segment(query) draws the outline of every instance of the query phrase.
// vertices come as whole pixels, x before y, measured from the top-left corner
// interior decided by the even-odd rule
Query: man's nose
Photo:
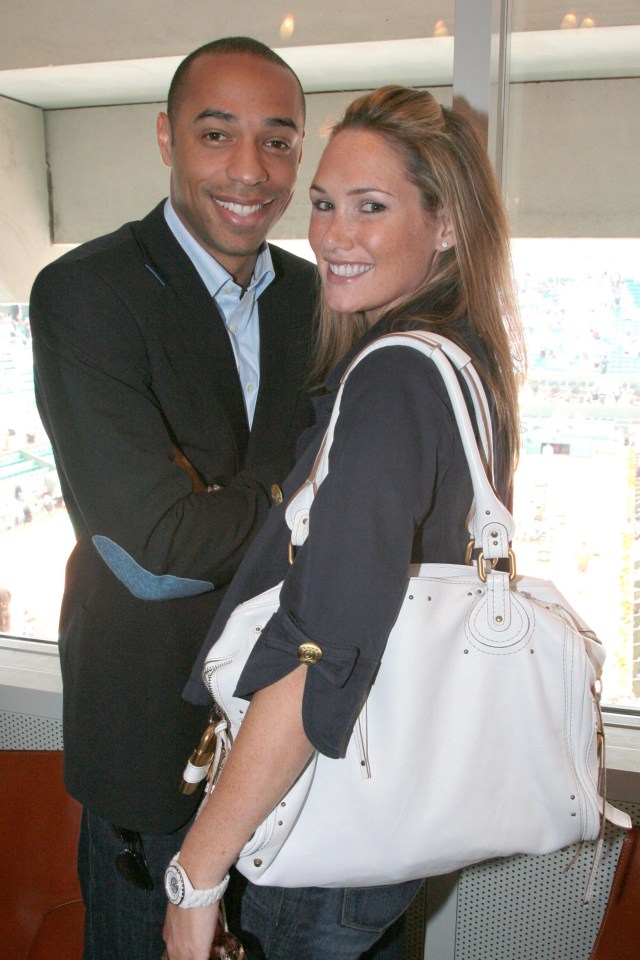
[[[227,166],[227,174],[230,180],[247,185],[251,185],[265,181],[268,177],[266,168],[258,146],[254,142],[241,140],[236,144]]]

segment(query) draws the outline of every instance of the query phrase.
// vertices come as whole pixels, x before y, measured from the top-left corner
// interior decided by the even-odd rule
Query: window
[[[503,152],[503,184],[514,233],[513,252],[529,355],[528,382],[522,394],[523,446],[516,486],[517,555],[521,571],[553,580],[600,637],[607,650],[603,692],[607,705],[639,707],[640,701],[640,546],[640,242],[637,230],[637,199],[640,194],[637,124],[630,122],[640,90],[640,18],[637,4],[629,0],[577,4],[570,9],[556,0],[514,0],[511,9],[511,51]]]
[[[19,304],[0,305],[0,518],[0,632],[22,637],[56,638],[65,563],[74,541],[73,535],[63,502],[50,444],[38,417],[33,391],[33,378],[28,306]]]

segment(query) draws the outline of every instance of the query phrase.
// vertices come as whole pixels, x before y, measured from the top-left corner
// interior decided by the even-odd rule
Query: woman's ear
[[[455,246],[456,240],[455,231],[452,222],[447,214],[443,212],[438,219],[438,225],[437,240],[438,246],[441,250],[445,250],[451,247]]]

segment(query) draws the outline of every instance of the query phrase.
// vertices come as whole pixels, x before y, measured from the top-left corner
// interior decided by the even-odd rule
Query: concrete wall
[[[43,111],[0,98],[0,300],[26,300],[35,273],[61,249],[49,247],[49,204],[53,242],[73,245],[117,227],[120,223],[143,215],[168,192],[168,171],[161,162],[155,140],[155,117],[164,104],[151,104]],[[506,195],[514,236],[638,237],[640,125],[630,122],[640,101],[640,79],[608,79],[515,85],[511,89]],[[308,98],[308,129],[298,187],[287,213],[274,230],[273,238],[305,237],[308,218],[308,188],[323,147],[322,131],[355,93],[312,94]],[[435,93],[443,103],[450,104],[451,90],[440,87]],[[50,180],[50,197],[47,190],[47,164]]]
[[[36,269],[50,258],[49,208],[45,154],[45,140],[43,116],[39,109],[14,102],[0,97],[0,302],[22,301],[28,294]]]
[[[79,243],[114,229],[124,222],[144,216],[167,192],[169,172],[162,162],[157,148],[155,127],[157,114],[164,104],[136,104],[136,105],[45,111],[47,154],[51,180],[53,239],[61,243]]]
[[[640,102],[640,79],[609,79],[513,85],[510,91],[506,193],[514,236],[545,236],[638,237],[640,124],[630,122]],[[116,227],[125,220],[142,215],[167,192],[168,172],[159,159],[155,138],[155,117],[162,104],[49,111],[46,116],[47,147],[51,173],[55,241],[74,244]],[[356,93],[309,94],[307,133],[299,182],[291,207],[273,231],[274,238],[305,236],[308,216],[307,191],[324,145],[323,131]],[[434,93],[447,106],[452,101],[450,88],[440,88]]]
[[[640,237],[639,211],[640,191],[640,125],[639,121],[640,78],[522,84],[511,86],[510,91],[506,183],[506,196],[514,235],[524,237]]]

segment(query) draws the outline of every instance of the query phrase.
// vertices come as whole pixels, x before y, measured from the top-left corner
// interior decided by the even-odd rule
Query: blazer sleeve
[[[235,695],[246,697],[298,667],[298,645],[311,640],[322,648],[322,659],[308,668],[303,701],[303,722],[307,737],[320,752],[334,758],[344,754],[354,723],[381,660],[386,642],[402,602],[416,531],[436,509],[442,517],[450,501],[463,523],[470,505],[469,488],[458,476],[460,460],[454,460],[455,424],[439,375],[431,361],[406,348],[390,347],[366,358],[348,377],[329,459],[329,472],[316,494],[309,517],[309,534],[282,586],[279,609],[265,627],[239,680]]]
[[[39,275],[32,292],[30,314],[33,338],[34,368],[37,405],[53,446],[65,498],[78,538],[91,538],[96,546],[115,545],[125,566],[129,560],[140,578],[139,591],[121,574],[121,578],[136,596],[160,598],[203,592],[230,580],[246,547],[268,513],[271,499],[261,483],[248,476],[239,475],[217,493],[193,493],[191,477],[171,461],[173,438],[153,382],[153,366],[144,329],[118,286],[96,271],[71,260],[71,264],[54,263]],[[186,593],[175,579],[187,582]]]

